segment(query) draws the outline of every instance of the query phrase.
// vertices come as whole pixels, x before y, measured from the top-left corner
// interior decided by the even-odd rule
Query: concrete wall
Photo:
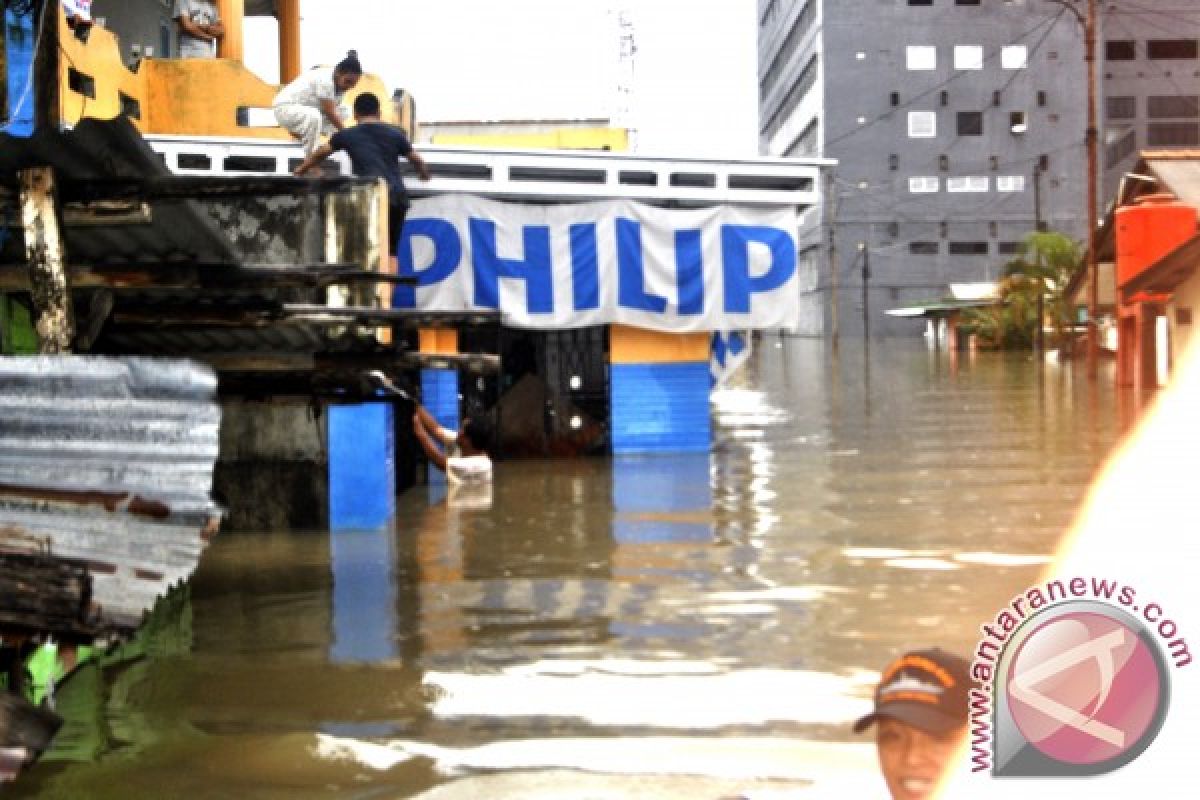
[[[1190,39],[1194,43],[1200,36],[1200,18],[1184,3],[1140,3],[1136,14],[1118,4],[1103,4],[1098,24],[1099,96],[1098,110],[1101,132],[1100,165],[1103,176],[1100,200],[1102,208],[1117,192],[1122,176],[1135,166],[1139,150],[1164,146],[1161,141],[1151,143],[1150,126],[1181,126],[1190,130],[1194,138],[1177,145],[1195,148],[1200,144],[1200,118],[1195,115],[1196,99],[1200,92],[1200,58],[1175,59],[1149,58],[1147,43],[1152,40]],[[1191,97],[1191,110],[1155,109],[1155,117],[1150,116],[1150,97]],[[1134,60],[1113,60],[1106,58],[1106,42],[1133,41]]]
[[[223,527],[228,530],[247,530],[326,529],[329,517],[328,488],[327,421],[324,413],[316,416],[308,403],[277,404],[231,402],[223,404],[219,455],[214,478],[214,494],[230,513]]]

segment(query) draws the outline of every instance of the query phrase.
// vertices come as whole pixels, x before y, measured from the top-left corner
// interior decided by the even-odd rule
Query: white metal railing
[[[474,149],[427,145],[418,148],[435,176],[428,183],[411,179],[406,183],[414,196],[463,192],[498,199],[571,202],[598,199],[626,198],[657,204],[703,205],[716,204],[766,205],[804,208],[817,204],[820,192],[820,168],[831,163],[820,159],[744,159],[658,158],[608,152]],[[173,173],[189,175],[288,175],[303,157],[299,145],[275,141],[163,135],[145,137]],[[349,174],[349,164],[340,152],[331,160],[343,174]]]

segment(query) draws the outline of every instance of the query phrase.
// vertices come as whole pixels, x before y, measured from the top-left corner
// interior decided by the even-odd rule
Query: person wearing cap
[[[876,745],[881,771],[893,800],[924,800],[933,796],[945,768],[958,749],[967,729],[970,677],[968,660],[938,648],[907,653],[886,666],[875,692],[874,711],[855,722],[854,731],[860,733],[872,725],[876,725]]]

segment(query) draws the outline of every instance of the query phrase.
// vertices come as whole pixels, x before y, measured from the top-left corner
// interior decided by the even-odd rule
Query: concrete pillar
[[[240,62],[244,62],[244,0],[216,0],[219,15],[225,30],[224,36],[218,41],[217,50],[217,57]]]
[[[300,0],[276,0],[279,35],[279,62],[280,84],[286,84],[298,77],[301,71],[300,30]]]
[[[711,446],[709,399],[711,384],[709,334],[671,334],[615,325],[610,328],[610,377],[611,441],[614,454],[662,452],[707,452]]]
[[[327,435],[329,466],[329,527],[335,532],[345,530],[376,530],[389,526],[395,518],[395,485],[394,408],[389,402],[329,406]]]
[[[1117,349],[1116,382],[1117,387],[1131,387],[1135,385],[1135,372],[1137,340],[1137,327],[1136,312],[1128,307],[1122,307],[1118,309],[1117,323],[1118,342]]]
[[[452,369],[424,368],[421,372],[421,401],[442,427],[454,430],[460,425],[458,370]],[[458,338],[456,329],[424,329],[419,332],[419,349],[422,354],[437,355],[451,355],[458,353]],[[438,469],[430,468],[427,481],[432,485],[444,482],[444,476]]]
[[[327,415],[307,403],[252,403],[228,402],[222,404],[220,452],[214,475],[214,489],[218,498],[231,512],[225,523],[229,529],[263,531],[297,529],[324,529],[328,524],[328,456],[326,450]]]
[[[1134,376],[1135,388],[1141,390],[1158,388],[1157,371],[1157,327],[1158,305],[1151,303],[1138,303],[1137,308],[1136,327],[1137,325],[1136,371]]]

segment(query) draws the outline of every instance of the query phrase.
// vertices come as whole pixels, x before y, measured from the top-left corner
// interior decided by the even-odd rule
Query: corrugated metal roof
[[[1145,153],[1145,163],[1147,170],[1160,180],[1162,189],[1169,191],[1183,202],[1193,206],[1200,212],[1200,151],[1187,151],[1189,155],[1179,154],[1171,158],[1163,158],[1160,153]]]
[[[0,358],[0,549],[17,552],[37,551],[86,565],[94,578],[94,600],[105,623],[122,628],[135,626],[160,594],[193,572],[219,509],[211,499],[213,468],[217,457],[220,411],[215,401],[216,378],[211,370],[189,362],[163,359],[68,356]]]
[[[86,119],[71,131],[40,131],[27,138],[0,134],[0,172],[10,186],[16,186],[16,171],[46,165],[54,169],[61,198],[94,184],[115,180],[142,181],[157,176],[180,180],[170,176],[159,155],[152,151],[129,121],[122,117],[106,121]],[[176,262],[215,264],[237,263],[238,258],[229,241],[194,201],[173,197],[146,200],[147,215],[125,223],[64,225],[63,235],[68,262],[92,264]],[[25,261],[23,238],[16,228],[0,254],[10,263]]]

